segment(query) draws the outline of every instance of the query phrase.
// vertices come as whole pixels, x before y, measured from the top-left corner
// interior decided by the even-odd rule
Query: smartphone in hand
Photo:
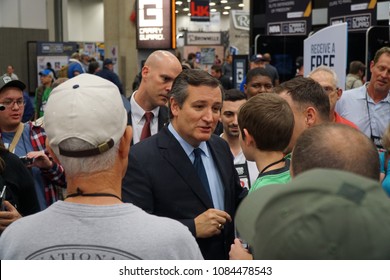
[[[6,210],[4,204],[4,202],[6,194],[6,185],[4,185],[0,195],[0,203],[1,201],[0,211],[4,211]]]

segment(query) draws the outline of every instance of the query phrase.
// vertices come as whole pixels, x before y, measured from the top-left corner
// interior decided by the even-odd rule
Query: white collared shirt
[[[136,102],[134,97],[137,92],[136,90],[132,95],[130,100],[131,110],[132,125],[133,131],[133,144],[135,144],[139,142],[142,131],[145,121],[144,114],[145,114],[145,110],[141,108],[141,106]],[[151,121],[151,135],[157,134],[158,130],[158,116],[160,108],[158,107],[157,107],[150,112],[152,112],[154,116],[152,120]]]

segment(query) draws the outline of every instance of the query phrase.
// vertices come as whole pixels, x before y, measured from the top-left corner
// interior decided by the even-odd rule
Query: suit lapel
[[[169,131],[167,127],[164,127],[161,132],[157,144],[159,148],[162,155],[167,161],[177,172],[180,177],[186,182],[186,186],[182,187],[189,187],[205,206],[207,208],[213,208],[213,203],[204,189],[200,180],[189,158],[183,149],[180,144],[176,139]]]
[[[169,120],[168,115],[168,108],[165,106],[161,106],[159,111],[158,120],[158,131],[159,131],[167,124]]]

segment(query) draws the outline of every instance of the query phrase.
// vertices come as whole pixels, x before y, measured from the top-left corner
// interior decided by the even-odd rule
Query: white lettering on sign
[[[302,23],[290,23],[289,26],[289,32],[288,32],[289,34],[300,33],[305,33],[306,31],[305,24],[301,22]]]
[[[352,22],[352,27],[353,29],[364,28],[369,28],[370,26],[370,18],[366,16],[360,16],[356,17],[353,17]]]
[[[269,27],[269,33],[279,33],[281,32],[281,28],[280,25],[272,25],[270,26]]]

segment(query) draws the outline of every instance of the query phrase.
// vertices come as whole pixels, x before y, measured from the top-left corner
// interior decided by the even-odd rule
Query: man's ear
[[[338,88],[337,91],[337,99],[338,101],[341,97],[343,93],[343,90],[340,88]]]
[[[315,108],[313,107],[307,107],[304,113],[305,113],[306,126],[309,127],[311,127],[315,125],[317,121],[317,112]]]
[[[253,144],[254,143],[255,143],[253,136],[250,134],[246,128],[244,128],[243,131],[244,135],[243,140],[246,146],[249,146]]]
[[[60,162],[52,149],[49,144],[49,142],[48,138],[46,138],[45,143],[46,148],[50,156],[53,160],[55,162],[58,164],[60,164]]]
[[[130,150],[130,146],[132,139],[133,134],[132,131],[132,126],[128,125],[126,128],[124,133],[121,139],[120,138],[119,153],[121,157],[123,157],[128,158],[129,150]]]
[[[177,101],[172,97],[170,97],[170,103],[169,101],[171,111],[173,116],[177,116],[180,109],[180,107]]]
[[[149,72],[149,66],[146,66],[145,64],[141,70],[141,74],[143,80],[145,77],[146,77]]]

